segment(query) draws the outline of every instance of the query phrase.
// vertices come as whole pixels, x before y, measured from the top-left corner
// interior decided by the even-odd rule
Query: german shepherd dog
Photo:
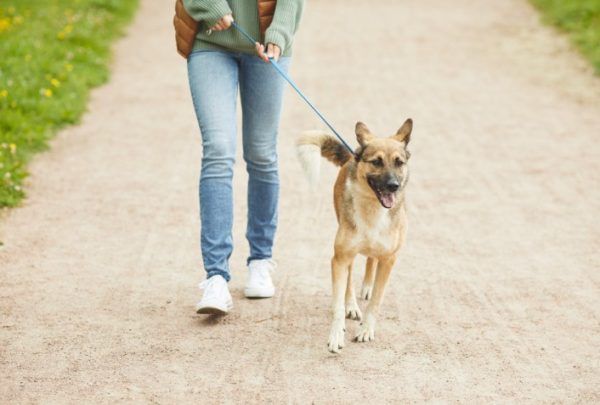
[[[405,240],[407,224],[404,197],[404,193],[408,178],[408,161],[410,154],[407,148],[412,130],[412,120],[408,119],[395,134],[386,138],[375,137],[363,123],[357,122],[355,131],[359,145],[354,156],[333,136],[315,133],[305,133],[299,138],[297,146],[300,159],[312,183],[316,183],[321,156],[341,167],[334,188],[334,203],[338,224],[332,262],[333,306],[333,317],[328,342],[328,350],[337,354],[344,347],[345,317],[361,321],[355,341],[364,342],[374,340],[376,318],[390,273]],[[352,282],[352,269],[354,258],[358,253],[367,257],[366,268],[360,296],[369,301],[364,318],[357,303]]]

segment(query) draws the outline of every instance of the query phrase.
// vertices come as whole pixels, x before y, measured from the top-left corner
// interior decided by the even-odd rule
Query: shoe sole
[[[220,308],[214,307],[206,306],[204,307],[198,308],[196,312],[198,314],[221,315],[227,315],[229,311],[228,310],[224,310]]]
[[[268,291],[256,289],[250,289],[246,288],[244,291],[244,294],[246,298],[269,298],[273,297],[275,292],[274,289]]]
[[[217,303],[208,301],[210,302],[201,303],[204,304],[196,307],[196,313],[199,314],[222,315],[227,315],[229,311],[233,308],[233,304],[230,300],[223,305],[219,302]]]

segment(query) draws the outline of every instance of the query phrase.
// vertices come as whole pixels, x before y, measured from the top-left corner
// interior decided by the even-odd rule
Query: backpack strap
[[[175,14],[173,20],[173,22],[175,29],[177,50],[180,55],[186,59],[191,52],[193,47],[199,23],[196,21],[188,14],[183,5],[182,0],[176,0],[175,7]]]
[[[261,42],[264,42],[265,38],[265,32],[272,22],[276,6],[276,0],[257,0],[259,20],[259,25],[261,38]]]

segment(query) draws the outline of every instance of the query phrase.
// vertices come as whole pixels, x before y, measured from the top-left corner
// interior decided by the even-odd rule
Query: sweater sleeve
[[[223,16],[233,13],[226,0],[183,0],[184,7],[188,13],[193,19],[204,23],[206,27],[213,27]]]
[[[304,0],[278,0],[276,6],[274,15],[271,23],[265,34],[265,43],[272,43],[276,45],[280,48],[282,53],[288,48],[290,47],[293,41],[293,37],[297,29],[302,13],[304,4]]]

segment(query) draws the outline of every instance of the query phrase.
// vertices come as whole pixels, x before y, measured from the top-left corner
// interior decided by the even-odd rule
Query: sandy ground
[[[352,130],[356,120],[366,121],[377,134],[391,134],[409,115],[415,122],[412,145],[412,179],[408,190],[410,227],[408,243],[393,274],[373,344],[349,343],[340,356],[327,353],[330,292],[329,260],[336,226],[330,198],[336,169],[325,164],[319,193],[310,194],[295,158],[294,139],[299,131],[323,126],[290,89],[287,95],[280,140],[282,195],[277,251],[276,298],[252,302],[243,298],[247,249],[244,238],[246,173],[240,162],[236,179],[235,253],[232,259],[235,309],[221,320],[196,315],[193,308],[200,295],[195,285],[204,278],[198,246],[197,183],[201,146],[187,86],[185,64],[175,52],[171,26],[172,1],[145,1],[127,36],[116,45],[112,82],[94,92],[88,112],[79,126],[62,131],[52,144],[52,149],[32,162],[28,201],[2,218],[0,258],[0,393],[1,403],[228,403],[387,403],[432,401],[475,403],[542,402],[599,403],[600,395],[600,82],[562,36],[539,24],[537,13],[523,0],[309,1],[297,42],[292,75],[354,146]],[[356,331],[356,323],[348,321],[348,335]]]

